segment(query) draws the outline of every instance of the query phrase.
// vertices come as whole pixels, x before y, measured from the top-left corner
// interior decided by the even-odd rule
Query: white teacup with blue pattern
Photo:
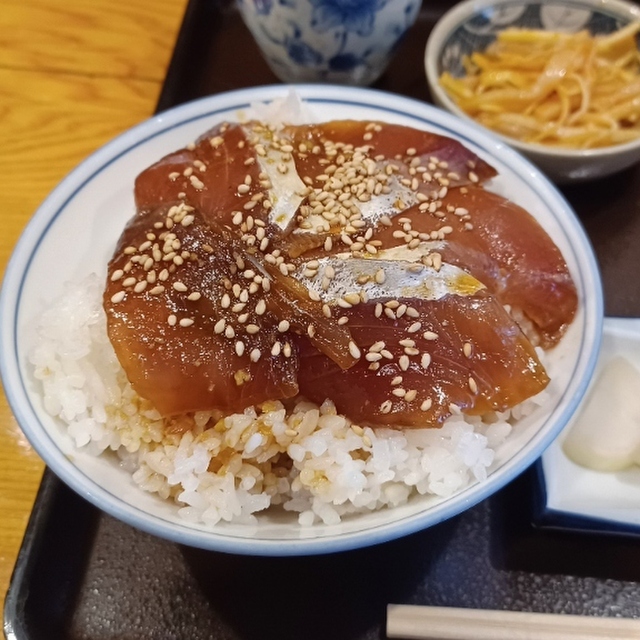
[[[275,74],[284,82],[326,82],[365,85],[371,84],[384,72],[398,44],[409,27],[413,25],[420,7],[420,0],[236,0],[243,19],[259,46],[265,59]]]

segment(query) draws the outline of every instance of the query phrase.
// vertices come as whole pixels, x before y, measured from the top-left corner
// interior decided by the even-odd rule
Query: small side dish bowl
[[[518,28],[570,33],[586,30],[593,35],[612,33],[635,21],[640,20],[640,6],[621,0],[465,0],[455,6],[440,19],[430,34],[425,51],[425,68],[427,80],[433,101],[440,107],[461,118],[477,122],[457,105],[444,88],[440,79],[446,71],[456,78],[464,75],[463,59],[473,53],[483,51],[496,39],[498,33],[508,28]],[[555,182],[560,184],[601,178],[627,168],[640,161],[640,139],[609,146],[586,149],[572,149],[525,142],[484,128],[527,157]]]

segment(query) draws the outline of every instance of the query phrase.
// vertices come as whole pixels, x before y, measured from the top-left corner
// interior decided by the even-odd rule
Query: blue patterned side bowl
[[[399,42],[416,20],[421,0],[236,0],[246,26],[251,32],[269,66],[282,81],[293,83],[318,82],[340,83],[365,86],[374,82],[385,70]]]
[[[439,78],[445,70],[455,76],[464,75],[463,58],[475,51],[482,51],[494,40],[500,31],[511,27],[573,32],[585,29],[594,34],[606,34],[617,30],[633,21],[640,20],[640,5],[623,0],[465,0],[453,6],[438,22],[430,34],[425,51],[425,71],[432,99],[439,106],[467,121],[474,121],[459,108],[442,87]],[[640,161],[640,140],[608,147],[584,150],[562,149],[527,143],[490,131],[491,135],[499,138],[523,154],[558,184],[584,181],[604,177],[627,168]]]

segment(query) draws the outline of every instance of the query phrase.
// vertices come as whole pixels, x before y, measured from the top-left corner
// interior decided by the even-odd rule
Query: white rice
[[[484,481],[496,448],[511,434],[510,414],[497,415],[488,425],[479,419],[453,415],[441,428],[404,430],[360,428],[337,413],[331,401],[319,406],[301,399],[289,411],[278,401],[218,420],[210,413],[200,412],[166,423],[150,405],[133,392],[108,340],[102,301],[102,281],[95,275],[74,286],[69,285],[61,299],[42,315],[39,325],[37,343],[30,357],[35,377],[42,383],[44,408],[62,424],[79,449],[98,455],[110,450],[117,454],[124,473],[131,473],[134,482],[143,489],[175,503],[180,515],[189,521],[214,525],[220,521],[255,522],[255,514],[274,507],[298,513],[299,524],[306,527],[317,522],[338,523],[343,516],[400,505],[417,493],[447,497],[472,483]],[[518,407],[518,417],[544,400],[539,396]],[[177,434],[170,431],[177,423],[188,429]]]

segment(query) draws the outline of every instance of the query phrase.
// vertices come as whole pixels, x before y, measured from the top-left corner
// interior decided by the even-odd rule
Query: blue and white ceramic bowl
[[[238,6],[245,23],[259,46],[265,59],[277,77],[286,82],[327,82],[365,86],[374,82],[384,71],[402,37],[415,21],[420,5],[420,0],[238,0]]]
[[[456,76],[463,74],[462,59],[473,52],[485,50],[501,30],[513,27],[569,32],[575,32],[585,29],[594,34],[612,33],[633,21],[640,20],[640,5],[622,0],[466,0],[456,5],[440,19],[430,34],[425,51],[425,70],[432,99],[437,105],[466,120],[472,119],[460,109],[441,86],[439,78],[445,70]],[[523,142],[491,131],[491,135],[496,136],[527,157],[557,183],[577,182],[603,177],[624,169],[640,161],[640,140],[608,147],[584,150],[561,149]]]
[[[564,255],[579,292],[579,312],[560,344],[544,360],[552,381],[546,402],[518,421],[518,429],[497,448],[487,478],[446,497],[417,493],[407,502],[392,508],[363,512],[336,524],[299,525],[296,513],[277,509],[262,513],[255,523],[223,523],[210,527],[182,518],[176,505],[141,490],[115,456],[98,456],[78,448],[68,430],[46,411],[41,387],[37,384],[28,358],[34,346],[36,320],[64,292],[65,282],[76,282],[91,273],[104,275],[110,255],[125,224],[135,210],[133,183],[135,176],[152,162],[189,142],[214,125],[244,118],[252,105],[286,99],[291,88],[277,85],[219,94],[169,110],[123,134],[86,160],[60,184],[30,220],[7,266],[0,295],[0,378],[18,423],[37,452],[60,479],[103,511],[147,532],[184,544],[225,552],[276,556],[330,553],[381,543],[428,527],[462,512],[495,492],[538,459],[572,417],[585,393],[597,360],[602,325],[603,301],[597,263],[581,224],[563,197],[537,170],[505,144],[484,134],[479,128],[424,103],[370,89],[314,84],[294,87],[310,112],[310,121],[346,118],[397,123],[456,138],[496,168],[500,174],[490,182],[492,191],[525,207],[552,237]]]

